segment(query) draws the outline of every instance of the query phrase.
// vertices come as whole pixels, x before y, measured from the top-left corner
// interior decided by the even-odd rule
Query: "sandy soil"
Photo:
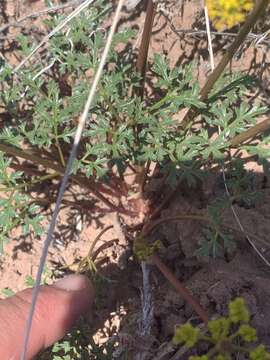
[[[86,256],[94,240],[101,230],[110,225],[114,225],[95,246],[99,275],[97,279],[98,296],[92,322],[92,333],[97,344],[104,344],[115,334],[120,345],[115,353],[115,358],[121,358],[121,350],[128,350],[130,359],[136,358],[135,353],[144,352],[147,359],[172,360],[177,358],[177,350],[170,342],[175,325],[196,318],[192,310],[164,280],[159,272],[150,264],[152,293],[154,300],[154,315],[149,338],[141,339],[138,323],[141,317],[141,302],[142,274],[140,266],[132,256],[131,245],[127,236],[119,235],[114,216],[108,214],[100,216],[94,211],[87,212],[72,208],[66,208],[61,211],[54,243],[50,250],[47,266],[47,278],[48,282],[76,269],[80,260]],[[196,258],[194,254],[202,237],[202,225],[193,221],[180,222],[162,226],[158,231],[158,235],[166,250],[161,255],[164,261],[171,269],[189,288],[211,315],[225,314],[228,302],[236,296],[243,296],[246,300],[252,315],[252,322],[256,327],[262,341],[270,346],[269,336],[270,308],[269,302],[270,286],[269,268],[264,266],[241,232],[231,212],[227,211],[224,215],[224,222],[231,225],[230,230],[236,240],[237,248],[230,256],[208,261]],[[175,8],[170,22],[161,13],[156,17],[153,35],[150,46],[150,56],[157,53],[169,54],[170,65],[185,64],[193,60],[197,61],[197,78],[202,85],[210,70],[205,34],[184,34],[181,30],[204,30],[204,24],[200,2],[195,0],[184,3],[183,7]],[[5,254],[0,260],[1,273],[0,282],[0,290],[7,288],[17,291],[26,287],[26,275],[35,276],[44,239],[24,238],[18,228],[11,234],[11,239],[5,248]],[[270,191],[262,175],[262,169],[253,163],[249,163],[248,168],[254,178],[255,190],[262,191],[263,197],[248,208],[238,203],[236,209],[246,232],[262,253],[269,259],[270,205]],[[238,70],[255,75],[261,80],[259,90],[254,95],[269,106],[268,86],[269,80],[269,51],[264,43],[258,45],[247,43],[230,65],[231,70]],[[218,176],[203,186],[204,197],[203,201],[200,193],[190,194],[184,191],[177,196],[161,216],[182,212],[180,213],[206,212],[206,206],[216,195],[225,191],[219,185]],[[122,26],[129,25],[141,31],[145,13],[140,8],[132,14],[125,12]],[[20,16],[42,9],[46,6],[44,1],[22,1],[18,10]],[[218,61],[231,39],[227,37],[215,37],[214,42],[215,61]],[[7,18],[2,18],[2,24],[9,21],[13,18],[17,2],[5,1],[6,6],[0,5]],[[6,49],[10,60],[16,62],[6,40],[3,45]],[[34,28],[40,23],[34,20],[30,25]],[[5,35],[14,35],[19,29],[15,29]],[[189,353],[185,353],[180,359],[186,359]]]

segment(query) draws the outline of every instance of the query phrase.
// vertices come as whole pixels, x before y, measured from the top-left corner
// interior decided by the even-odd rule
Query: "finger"
[[[27,359],[31,359],[35,355],[41,350],[51,345],[63,337],[81,315],[84,315],[90,308],[93,302],[94,292],[92,285],[86,277],[81,275],[70,275],[50,286],[41,286],[39,294],[31,331],[27,355]],[[32,296],[32,289],[27,289],[5,300],[0,300],[0,338],[1,360],[10,359],[15,360],[19,359],[22,350],[25,325],[28,314]]]

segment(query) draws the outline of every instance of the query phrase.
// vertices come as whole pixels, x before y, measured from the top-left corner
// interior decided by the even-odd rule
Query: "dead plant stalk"
[[[240,30],[237,36],[231,45],[227,50],[219,63],[214,70],[209,76],[205,84],[200,93],[201,100],[206,100],[209,93],[212,89],[217,80],[219,79],[223,72],[226,67],[232,59],[238,49],[243,43],[251,30],[265,10],[269,2],[268,0],[258,0],[255,5],[253,10]],[[192,108],[186,114],[180,125],[184,130],[188,125],[190,125],[197,114]]]

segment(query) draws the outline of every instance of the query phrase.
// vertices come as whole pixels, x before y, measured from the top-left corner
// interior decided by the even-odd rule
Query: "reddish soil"
[[[86,256],[96,236],[108,225],[114,225],[96,245],[95,250],[100,249],[97,255],[98,273],[96,280],[98,292],[95,311],[91,323],[94,340],[99,345],[112,341],[113,335],[119,345],[115,352],[115,358],[123,358],[120,351],[128,351],[128,359],[137,359],[138,353],[144,354],[142,359],[171,360],[180,358],[185,360],[190,353],[181,353],[171,343],[175,325],[191,320],[198,320],[190,308],[155,268],[150,265],[151,273],[151,290],[154,301],[154,314],[151,326],[151,334],[142,339],[137,322],[141,319],[141,304],[142,272],[139,264],[132,256],[131,245],[127,237],[120,234],[115,220],[110,213],[100,217],[95,213],[65,208],[60,214],[55,240],[50,250],[47,267],[52,273],[50,281],[76,269],[79,261]],[[192,292],[211,315],[224,315],[229,301],[237,296],[245,297],[252,316],[252,323],[258,330],[260,340],[270,347],[270,304],[268,300],[270,295],[270,283],[269,268],[264,265],[242,234],[230,210],[224,213],[224,223],[228,224],[238,247],[229,257],[221,257],[215,260],[197,258],[194,254],[202,238],[202,223],[191,220],[165,224],[157,230],[156,237],[161,240],[164,248],[161,252],[161,257],[174,273]],[[210,69],[205,35],[176,34],[167,20],[159,13],[154,24],[154,32],[150,46],[150,57],[155,53],[169,54],[170,65],[185,64],[193,60],[197,61],[197,76],[199,83],[203,84]],[[11,235],[11,240],[5,247],[5,254],[0,260],[1,274],[0,289],[9,288],[17,292],[25,287],[25,279],[27,275],[35,276],[41,252],[43,239],[24,238],[18,228]],[[263,196],[248,208],[240,204],[235,206],[246,232],[261,252],[269,259],[270,205],[270,190],[263,180],[262,169],[254,163],[249,163],[247,169],[251,172],[254,179],[254,190],[262,192]],[[248,42],[231,64],[231,70],[238,70],[255,75],[261,79],[260,86],[257,92],[251,95],[269,105],[268,87],[269,77],[269,53],[266,45],[262,43],[257,46]],[[177,196],[163,212],[162,217],[179,213],[198,213],[205,214],[207,204],[223,191],[218,175],[202,186],[203,194],[190,191],[179,192]],[[204,30],[204,24],[200,2],[195,0],[184,3],[182,8],[175,8],[171,22],[176,29]],[[125,12],[122,26],[129,25],[141,31],[145,13],[139,9],[133,14]],[[20,16],[42,9],[46,6],[45,1],[25,1],[20,4]],[[226,37],[215,37],[214,42],[215,61],[218,61],[231,39]],[[3,12],[9,15],[1,20],[3,24],[13,18],[16,2],[6,0]],[[6,54],[11,61],[16,61],[10,51]],[[101,246],[111,241],[110,246],[102,250]],[[39,24],[38,20],[32,22],[33,28]],[[3,46],[8,49],[7,40]],[[80,191],[75,187],[72,191]],[[14,31],[6,35],[13,35]]]

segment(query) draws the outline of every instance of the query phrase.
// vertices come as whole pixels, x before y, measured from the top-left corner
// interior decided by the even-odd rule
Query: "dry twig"
[[[231,210],[236,221],[240,229],[249,243],[257,254],[263,261],[267,266],[270,266],[269,262],[258,248],[254,242],[246,232],[243,226],[239,216],[238,217],[237,211],[234,205],[231,205]],[[206,4],[204,8],[205,12],[206,25],[207,31],[208,43],[208,47],[210,58],[211,70],[213,73],[215,68],[214,61],[214,57],[213,52],[211,34],[210,29],[210,25],[207,8]],[[225,188],[226,193],[229,199],[230,199],[231,195],[228,187],[227,182],[224,165],[222,164],[221,168],[222,172],[223,180]],[[221,130],[219,126],[218,129],[219,135],[221,132]],[[254,127],[251,129],[249,130],[254,130]],[[242,135],[244,134],[239,134]]]
[[[266,8],[268,4],[268,0],[258,0],[255,4],[253,11],[251,12],[246,21],[240,30],[234,41],[227,50],[219,63],[211,73],[207,79],[205,84],[200,93],[201,100],[205,100],[212,89],[214,85],[221,75],[241,45],[242,45],[250,31],[262,14]],[[191,124],[196,114],[193,109],[189,109],[185,116],[180,124],[181,128],[185,129],[189,124]]]
[[[4,32],[6,30],[11,27],[21,27],[23,22],[27,20],[39,17],[45,15],[63,10],[67,8],[75,6],[83,1],[81,0],[73,0],[69,2],[64,4],[46,8],[42,10],[28,14],[22,17],[15,21],[12,21],[0,27],[0,32]]]

